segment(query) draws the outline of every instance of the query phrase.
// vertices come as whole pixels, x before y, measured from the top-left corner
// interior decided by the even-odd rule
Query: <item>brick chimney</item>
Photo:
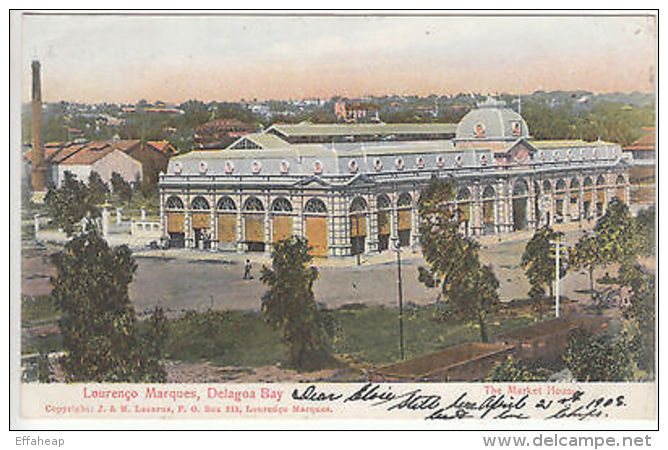
[[[45,153],[42,132],[42,105],[41,90],[40,67],[39,61],[32,61],[32,110],[33,114],[32,129],[31,171],[30,175],[34,201],[41,201],[46,191],[46,174]]]

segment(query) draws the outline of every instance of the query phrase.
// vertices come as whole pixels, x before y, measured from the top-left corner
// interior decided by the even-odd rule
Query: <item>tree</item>
[[[96,204],[95,199],[90,190],[84,183],[80,181],[70,172],[66,171],[60,188],[49,187],[45,199],[45,205],[49,215],[58,227],[62,228],[65,233],[70,236],[77,230],[77,226],[84,218],[90,222],[100,216],[100,212]]]
[[[630,340],[630,345],[639,368],[651,374],[654,374],[656,312],[655,311],[655,277],[638,263],[621,265],[617,282],[630,290],[628,306],[624,310],[624,317],[632,322],[632,332]]]
[[[527,244],[521,258],[520,264],[523,268],[531,286],[544,287],[548,287],[551,297],[553,293],[552,283],[555,278],[555,263],[552,253],[552,247],[551,242],[560,239],[564,234],[560,232],[556,232],[547,226],[537,230]],[[562,256],[562,263],[560,269],[560,278],[565,277],[567,262]]]
[[[489,342],[489,335],[487,329],[488,316],[498,310],[499,304],[498,289],[499,283],[490,266],[481,266],[478,260],[477,251],[471,251],[472,254],[465,256],[469,262],[465,267],[466,272],[453,283],[449,293],[456,315],[467,321],[478,325],[482,342]]]
[[[569,261],[572,267],[577,268],[586,268],[589,274],[590,288],[590,292],[593,301],[595,291],[594,280],[594,271],[596,266],[603,263],[603,261],[599,249],[599,243],[595,234],[589,233],[585,233],[578,241],[573,248],[570,249],[569,254]]]
[[[495,382],[532,382],[547,381],[549,373],[547,370],[540,368],[533,368],[517,360],[512,356],[508,356],[505,360],[498,362],[489,373],[485,380]]]
[[[91,197],[91,201],[98,205],[106,202],[109,189],[100,176],[96,171],[91,171],[88,181],[88,188],[90,192]]]
[[[529,292],[529,298],[532,305],[538,314],[540,321],[543,317],[543,302],[545,294],[545,291],[543,287],[538,285],[531,285]]]
[[[637,232],[636,224],[631,216],[627,205],[623,202],[615,198],[608,205],[605,215],[598,220],[594,230],[596,238],[600,260],[604,265],[616,262],[624,263],[635,258],[642,248],[642,243]]]
[[[586,331],[577,329],[569,337],[569,342],[563,357],[566,365],[577,381],[587,382],[616,381],[627,381],[633,379],[633,371],[626,341],[620,339],[614,340],[606,335],[596,337]]]
[[[113,171],[110,182],[111,180],[112,189],[114,193],[122,202],[127,203],[131,201],[133,193],[132,187],[130,185],[119,173]]]
[[[420,220],[420,240],[425,260],[430,268],[419,268],[419,280],[428,287],[439,287],[444,301],[451,302],[452,310],[457,317],[476,324],[480,327],[481,339],[485,343],[488,339],[486,323],[488,315],[498,308],[498,282],[490,266],[484,266],[480,264],[478,252],[479,246],[475,241],[459,233],[460,220],[452,204],[454,196],[454,181],[433,178],[423,191],[418,204]]]
[[[164,381],[165,373],[160,363],[161,348],[164,337],[164,317],[160,309],[156,311],[147,328],[147,332],[142,334],[138,328],[134,311],[128,295],[128,287],[133,278],[137,265],[127,245],[111,249],[95,228],[86,233],[73,238],[62,251],[53,255],[52,260],[57,272],[51,279],[53,289],[51,295],[54,302],[63,313],[58,325],[62,334],[65,353],[60,362],[70,382],[153,382]]]
[[[656,215],[655,206],[653,205],[648,208],[639,211],[635,219],[636,225],[636,231],[639,237],[640,253],[645,256],[653,256],[656,252],[656,232],[655,227]]]
[[[316,370],[333,362],[325,318],[314,301],[313,285],[318,276],[317,268],[309,265],[312,259],[308,252],[309,248],[306,239],[294,237],[276,243],[272,255],[272,268],[263,266],[260,279],[270,289],[262,296],[262,311],[269,324],[283,333],[283,338],[288,347],[289,363],[298,370]]]

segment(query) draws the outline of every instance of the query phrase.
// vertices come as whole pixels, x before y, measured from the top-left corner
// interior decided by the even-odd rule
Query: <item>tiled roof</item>
[[[655,150],[656,135],[654,127],[646,127],[642,130],[646,133],[641,137],[628,146],[627,146],[622,149],[626,150]]]
[[[167,141],[148,141],[147,144],[157,150],[164,153],[173,153],[174,149],[172,145]]]
[[[61,162],[62,165],[89,165],[94,163],[117,149],[110,145],[107,144],[102,146],[87,146]]]
[[[140,144],[140,140],[138,139],[134,139],[130,140],[125,140],[109,141],[108,143],[114,147],[123,151],[126,151]]]

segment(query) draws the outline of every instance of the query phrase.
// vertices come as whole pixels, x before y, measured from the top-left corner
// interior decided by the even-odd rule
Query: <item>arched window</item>
[[[468,188],[464,187],[460,189],[457,194],[457,200],[466,200],[470,198],[470,192]]]
[[[622,185],[626,184],[626,180],[624,176],[622,175],[618,175],[616,179],[616,184],[618,185]]]
[[[556,185],[556,190],[559,191],[565,191],[567,187],[565,182],[563,179],[559,179]]]
[[[543,191],[545,192],[549,192],[551,189],[551,183],[549,180],[545,180],[543,183]]]
[[[327,209],[325,203],[321,200],[317,198],[312,198],[307,201],[304,208],[306,213],[322,214],[327,213]]]
[[[217,209],[220,210],[237,210],[236,205],[233,199],[227,196],[225,196],[220,199],[217,204]]]
[[[179,197],[175,196],[171,196],[167,199],[166,204],[166,208],[169,209],[184,209],[184,205],[182,200]]]
[[[261,201],[256,197],[250,197],[245,200],[243,207],[243,210],[248,211],[264,211],[264,207]]]
[[[366,211],[367,209],[367,202],[361,197],[356,197],[352,202],[350,208],[350,212],[359,212]]]
[[[526,195],[528,192],[528,185],[525,180],[521,179],[520,179],[515,182],[515,183],[513,187],[513,195]]]
[[[584,186],[586,187],[591,186],[593,185],[593,181],[591,177],[586,177],[584,181]]]
[[[379,194],[376,200],[377,205],[377,209],[389,209],[391,206],[391,202],[389,198],[386,194]]]
[[[596,183],[597,186],[600,186],[605,185],[605,178],[601,175],[600,174],[597,178]]]
[[[412,206],[412,198],[410,194],[406,192],[402,192],[399,196],[397,200],[397,207],[408,207]]]
[[[578,180],[574,178],[574,179],[571,180],[570,187],[571,189],[575,189],[579,188],[580,184]]]
[[[275,212],[290,212],[293,210],[290,201],[283,197],[280,197],[275,199],[272,203],[271,210]]]
[[[208,202],[205,198],[201,196],[196,196],[192,201],[191,206],[193,210],[206,210],[210,209],[209,203]]]
[[[494,188],[488,185],[484,189],[482,197],[485,199],[493,199],[495,196],[495,192]]]

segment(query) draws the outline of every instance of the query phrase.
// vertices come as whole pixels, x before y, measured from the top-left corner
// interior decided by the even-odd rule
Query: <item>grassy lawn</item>
[[[286,350],[280,335],[265,323],[260,313],[229,311],[212,311],[203,313],[192,313],[170,321],[166,352],[166,358],[192,362],[209,361],[217,365],[249,366],[270,365],[283,361]],[[371,307],[361,306],[357,308],[342,308],[330,312],[335,324],[335,331],[332,342],[334,353],[356,363],[386,364],[399,360],[398,310],[393,308]],[[460,322],[435,320],[434,310],[430,307],[409,308],[404,314],[404,333],[407,358],[412,358],[451,346],[480,340],[478,328]],[[533,317],[518,315],[514,316],[494,316],[489,324],[489,332],[492,336],[533,323]]]
[[[168,320],[167,327],[168,333],[165,348],[166,359],[194,362],[208,361],[220,366],[244,366],[251,367],[276,364],[284,361],[286,350],[279,333],[272,329],[258,312],[214,310],[203,312],[189,312],[182,316]],[[359,305],[328,311],[334,323],[332,342],[334,353],[355,364],[388,364],[399,360],[398,309]],[[438,320],[433,307],[421,307],[411,306],[404,310],[404,336],[407,360],[412,358],[463,343],[480,341],[479,328],[458,321],[450,320],[446,321]],[[62,350],[62,339],[54,329],[60,314],[48,297],[24,298],[22,304],[22,326],[33,330],[46,326],[51,328],[49,333],[24,333],[22,353]],[[492,317],[489,321],[489,337],[534,323],[533,317],[521,312],[506,311]]]
[[[49,296],[40,296],[36,297],[28,296],[23,296],[21,304],[21,322],[23,327],[52,322],[56,322],[60,316],[60,312],[51,300]]]
[[[334,349],[336,353],[347,356],[351,360],[359,363],[366,362],[376,364],[385,364],[400,360],[398,308],[367,307],[350,310],[340,309],[333,312],[339,325],[334,341]],[[433,307],[412,307],[404,310],[404,337],[406,360],[456,345],[468,342],[480,341],[480,333],[477,327],[453,320],[443,321],[437,320]],[[533,318],[528,316],[510,316],[502,318],[498,315],[492,317],[488,324],[490,337],[533,323]]]

